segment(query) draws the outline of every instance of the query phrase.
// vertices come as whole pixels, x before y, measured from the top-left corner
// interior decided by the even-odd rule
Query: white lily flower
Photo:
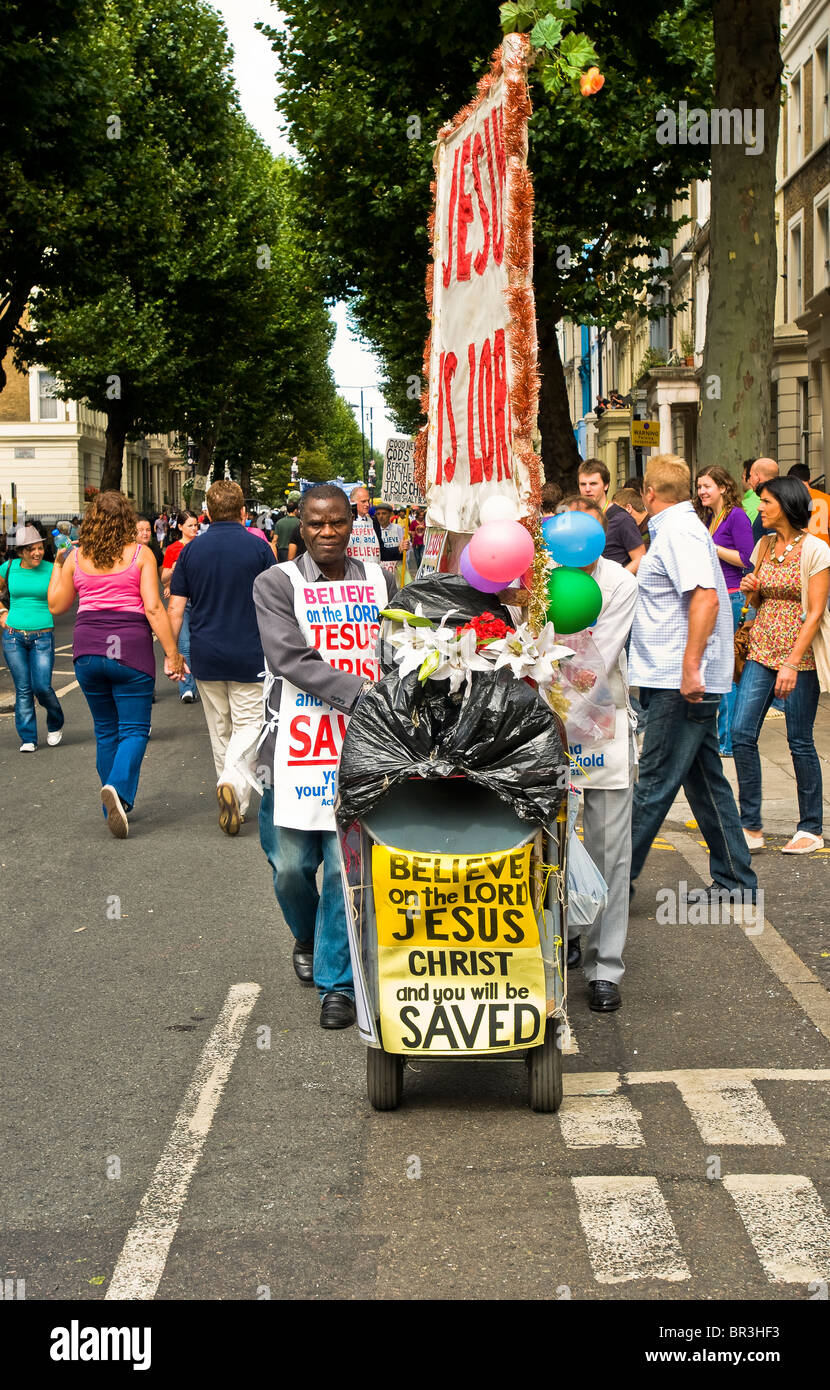
[[[399,668],[399,675],[402,679],[413,670],[418,669],[430,649],[430,641],[435,635],[435,630],[430,627],[411,624],[402,616],[401,630],[388,639],[389,645],[395,648],[394,660]],[[423,618],[422,603],[417,603],[414,616]]]
[[[434,639],[433,650],[426,659],[422,668],[421,679],[449,680],[451,694],[456,693],[465,682],[469,690],[473,670],[490,670],[491,663],[476,651],[476,633],[471,630],[458,634],[446,626],[446,614],[439,629],[432,635]]]
[[[554,664],[565,657],[573,655],[572,649],[556,644],[554,631],[551,624],[546,624],[537,638],[527,623],[523,623],[513,633],[509,633],[502,639],[489,643],[485,650],[495,658],[496,669],[508,665],[517,679],[529,677],[539,684],[548,684],[552,680]]]
[[[538,635],[535,643],[538,653],[538,658],[533,669],[528,674],[541,688],[550,685],[554,679],[556,666],[561,660],[574,656],[573,649],[557,643],[554,625],[548,622]]]

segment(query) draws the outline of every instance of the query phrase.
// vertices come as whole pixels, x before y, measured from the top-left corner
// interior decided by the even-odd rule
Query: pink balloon
[[[469,544],[470,560],[475,570],[487,580],[504,582],[525,571],[533,562],[535,552],[533,539],[525,527],[516,521],[499,521],[484,524],[474,534]]]
[[[459,571],[461,575],[470,586],[481,592],[490,594],[498,592],[506,587],[504,581],[491,581],[484,578],[476,571],[469,558],[469,544],[462,551],[459,562]]]

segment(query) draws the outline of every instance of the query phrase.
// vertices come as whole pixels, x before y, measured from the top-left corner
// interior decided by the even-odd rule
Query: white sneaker
[[[47,745],[53,747],[58,746],[62,741],[62,730],[52,732],[47,732]]]
[[[127,839],[129,831],[129,827],[126,811],[114,787],[106,783],[101,790],[101,799],[107,813],[107,826],[113,836],[120,839]]]
[[[36,745],[31,742],[26,742],[20,745],[20,753],[28,752],[32,752],[36,751]]]

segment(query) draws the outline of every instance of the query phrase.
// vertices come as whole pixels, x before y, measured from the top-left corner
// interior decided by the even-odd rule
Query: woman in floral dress
[[[739,786],[741,820],[750,852],[764,848],[761,812],[762,790],[758,736],[774,695],[784,698],[787,736],[795,774],[799,811],[798,827],[782,853],[809,853],[822,848],[822,774],[812,735],[820,690],[830,690],[830,618],[827,608],[830,585],[830,545],[808,533],[810,497],[802,482],[793,478],[774,478],[761,489],[759,509],[766,530],[774,528],[775,537],[764,536],[753,551],[752,564],[762,555],[757,574],[747,574],[739,586],[759,612],[751,627],[749,654],[740,682],[733,718],[732,741]]]

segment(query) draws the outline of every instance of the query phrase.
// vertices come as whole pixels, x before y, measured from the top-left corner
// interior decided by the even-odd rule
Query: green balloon
[[[578,632],[589,626],[599,615],[602,605],[602,593],[594,578],[582,570],[563,566],[553,570],[548,581],[549,604],[547,614],[557,633],[565,635]]]

